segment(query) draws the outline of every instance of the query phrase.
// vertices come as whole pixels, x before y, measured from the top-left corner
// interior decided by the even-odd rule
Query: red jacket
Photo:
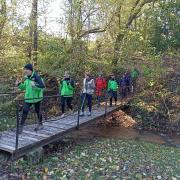
[[[95,82],[96,88],[96,94],[97,96],[101,96],[105,94],[107,85],[106,80],[105,78],[98,77]]]

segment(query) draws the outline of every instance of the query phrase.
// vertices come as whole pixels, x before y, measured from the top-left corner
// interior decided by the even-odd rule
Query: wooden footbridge
[[[17,158],[22,156],[33,149],[38,147],[42,147],[56,141],[61,139],[64,135],[71,131],[76,129],[81,126],[92,121],[100,118],[115,111],[116,111],[122,107],[123,103],[120,103],[116,106],[111,107],[105,106],[103,106],[99,108],[93,108],[92,115],[90,116],[84,115],[86,116],[80,117],[79,115],[79,111],[75,112],[70,115],[69,115],[64,118],[57,117],[54,119],[49,119],[43,123],[44,127],[43,129],[38,131],[34,131],[35,125],[36,124],[25,126],[22,134],[18,134],[17,132],[17,128],[10,130],[2,132],[0,136],[0,150],[8,153],[12,155],[12,157],[13,157]]]

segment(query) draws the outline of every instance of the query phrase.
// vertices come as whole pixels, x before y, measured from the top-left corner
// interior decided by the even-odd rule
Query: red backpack
[[[99,90],[106,89],[107,83],[106,84],[106,79],[104,78],[100,78],[98,77],[95,82],[97,92]]]

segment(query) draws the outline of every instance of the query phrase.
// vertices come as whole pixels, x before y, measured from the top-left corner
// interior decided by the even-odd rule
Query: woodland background
[[[137,67],[141,73],[138,92],[132,101],[132,106],[135,110],[135,117],[146,126],[152,129],[155,127],[149,127],[149,124],[158,124],[160,119],[168,126],[175,123],[175,127],[179,126],[180,121],[179,102],[180,85],[179,72],[180,67],[179,55],[180,35],[179,30],[180,20],[180,3],[175,0],[88,0],[64,0],[63,16],[57,16],[55,20],[60,30],[59,33],[51,33],[47,31],[47,22],[48,16],[47,9],[51,2],[47,0],[0,0],[0,92],[13,92],[15,80],[22,77],[23,68],[24,64],[29,62],[33,63],[36,69],[48,80],[54,77],[60,79],[66,70],[70,71],[72,75],[77,81],[81,80],[85,71],[89,71],[95,76],[101,71],[107,76],[113,72],[120,76],[125,70]],[[7,109],[10,103],[2,104],[2,110]],[[160,127],[164,127],[161,123]],[[177,128],[170,128],[175,130]]]
[[[180,51],[180,2],[176,0],[66,0],[52,18],[48,10],[54,0],[0,0],[0,131],[16,127],[16,110],[14,101],[16,97],[15,91],[15,80],[23,78],[23,67],[25,63],[33,63],[37,71],[43,76],[48,90],[52,90],[63,75],[66,70],[71,72],[72,76],[77,82],[81,82],[85,71],[90,71],[95,78],[100,71],[107,77],[113,72],[119,77],[122,73],[135,67],[140,71],[140,75],[136,92],[129,103],[128,108],[118,112],[114,116],[121,125],[123,121],[125,126],[116,127],[108,126],[112,123],[111,119],[103,119],[96,123],[82,128],[57,142],[44,148],[45,154],[44,161],[34,165],[32,160],[21,159],[12,163],[3,163],[7,158],[0,151],[0,178],[5,179],[93,179],[171,179],[175,180],[180,178],[179,167],[180,153],[179,149],[180,119]],[[36,151],[28,156],[37,160],[41,158]],[[138,125],[134,128],[127,128],[130,119]],[[51,28],[51,21],[56,24]],[[163,146],[164,144],[173,147]],[[149,143],[143,141],[154,142]]]

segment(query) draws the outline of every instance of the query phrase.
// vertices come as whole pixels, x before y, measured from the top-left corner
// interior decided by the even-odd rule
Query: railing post
[[[81,95],[78,95],[78,112],[77,116],[78,114],[77,123],[76,129],[79,130],[79,126],[80,118],[81,104]]]
[[[108,96],[108,92],[106,92],[105,97],[105,112],[104,117],[106,117],[107,113],[107,106]]]
[[[78,106],[78,116],[76,129],[79,130],[79,126],[80,118],[80,110]]]
[[[16,138],[15,151],[19,150],[18,149],[19,139],[19,104],[17,100],[16,102]]]
[[[43,115],[44,117],[45,122],[47,119],[47,110],[46,112],[45,108],[48,107],[47,101],[46,98],[43,98],[41,108],[42,117]]]

